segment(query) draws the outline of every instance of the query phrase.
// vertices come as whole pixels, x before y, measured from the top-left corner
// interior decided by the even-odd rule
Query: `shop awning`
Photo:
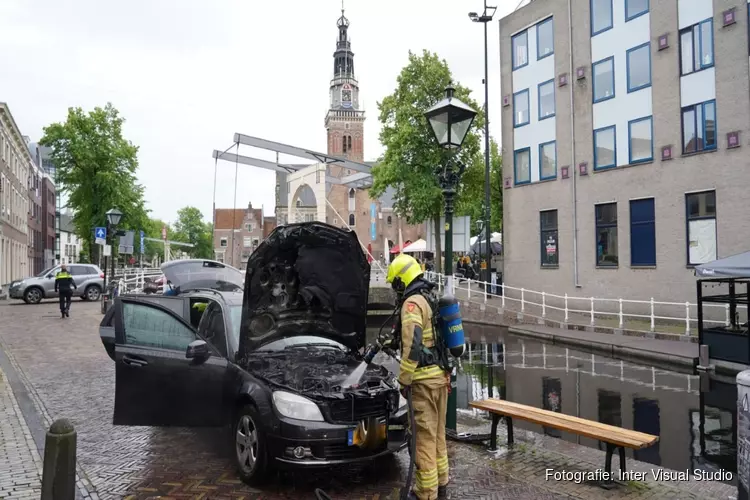
[[[696,266],[695,273],[698,277],[705,278],[750,278],[750,251],[738,254]]]

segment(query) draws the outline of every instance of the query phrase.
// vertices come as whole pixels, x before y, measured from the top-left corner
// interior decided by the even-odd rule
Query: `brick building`
[[[214,251],[216,260],[240,269],[244,269],[249,256],[266,236],[276,227],[275,218],[271,217],[264,217],[263,208],[254,208],[250,202],[247,208],[237,209],[216,209],[214,216]]]
[[[747,149],[750,130],[750,65],[748,55],[748,0],[705,1],[685,0],[535,0],[500,20],[501,88],[503,99],[502,139],[505,174],[504,211],[505,274],[508,285],[563,295],[639,298],[678,302],[695,300],[694,265],[750,250],[747,192]]]
[[[42,202],[43,192],[42,188],[43,184],[44,173],[35,161],[30,162],[30,169],[28,181],[28,188],[29,210],[28,218],[29,240],[28,256],[32,274],[36,275],[41,273],[46,269],[44,257],[43,218],[42,214],[43,206]]]

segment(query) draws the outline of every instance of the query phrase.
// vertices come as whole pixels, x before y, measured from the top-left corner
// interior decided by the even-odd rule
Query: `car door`
[[[58,296],[58,292],[55,292],[55,288],[56,274],[60,271],[60,267],[54,267],[46,276],[42,278],[43,282],[44,292],[46,298],[53,298]]]
[[[202,361],[186,358],[187,348],[194,340],[201,340],[192,327],[179,315],[160,305],[134,297],[118,297],[114,303],[115,342],[114,353],[116,369],[115,405],[113,424],[118,425],[182,426],[217,426],[223,424],[222,401],[223,382],[228,366],[227,360],[214,350],[209,358]]]
[[[76,287],[81,287],[87,279],[87,270],[86,266],[80,265],[71,265],[68,266],[70,274],[72,275]],[[79,290],[81,292],[83,291]]]

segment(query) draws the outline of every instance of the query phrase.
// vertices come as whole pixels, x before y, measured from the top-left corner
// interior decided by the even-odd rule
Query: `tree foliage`
[[[485,220],[485,162],[484,153],[476,156],[471,164],[465,171],[459,191],[459,201],[457,207],[457,212],[462,215],[467,215],[471,217],[472,225],[472,236],[478,235],[481,226],[473,222]],[[503,205],[502,160],[497,143],[491,139],[490,144],[490,195],[491,217],[491,231],[501,231],[502,227]]]
[[[421,56],[409,51],[409,62],[398,77],[395,91],[378,103],[382,128],[379,138],[386,151],[373,170],[373,186],[370,191],[374,197],[382,195],[389,186],[395,190],[394,205],[396,212],[406,217],[410,223],[420,223],[440,216],[443,208],[443,198],[435,170],[451,157],[437,145],[424,113],[430,107],[444,98],[446,86],[452,83],[452,76],[447,63],[435,54],[425,50]],[[478,114],[462,148],[454,159],[469,166],[480,149],[479,131],[483,123],[482,115]],[[454,82],[455,96],[478,111],[479,107],[470,96],[470,90]]]
[[[74,211],[73,222],[77,235],[84,243],[84,248],[96,263],[100,246],[94,244],[93,228],[106,225],[106,212],[112,208],[118,208],[124,215],[118,227],[122,229],[141,229],[148,220],[143,197],[144,189],[137,181],[136,173],[138,166],[137,154],[138,148],[122,136],[122,128],[124,120],[109,102],[104,108],[98,107],[87,114],[80,108],[70,108],[65,122],[52,124],[45,128],[40,144],[51,148],[51,159],[56,168],[56,186],[59,191],[68,195],[69,205]]]
[[[212,224],[203,221],[203,216],[199,209],[191,206],[187,206],[178,211],[178,218],[174,225],[174,240],[193,244],[193,248],[188,249],[188,253],[195,258],[213,258]]]

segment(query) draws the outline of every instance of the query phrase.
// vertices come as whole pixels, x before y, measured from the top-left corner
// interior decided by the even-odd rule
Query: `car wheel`
[[[266,447],[265,436],[256,423],[260,421],[257,410],[252,405],[245,405],[236,415],[234,429],[234,455],[235,463],[242,481],[251,485],[261,483],[266,477],[266,470],[268,465]]]
[[[28,304],[36,304],[40,303],[43,297],[42,291],[37,287],[31,287],[25,291],[24,296],[24,301]]]
[[[98,286],[94,285],[89,285],[85,290],[83,298],[89,301],[95,301],[99,300],[101,294],[101,290]]]

